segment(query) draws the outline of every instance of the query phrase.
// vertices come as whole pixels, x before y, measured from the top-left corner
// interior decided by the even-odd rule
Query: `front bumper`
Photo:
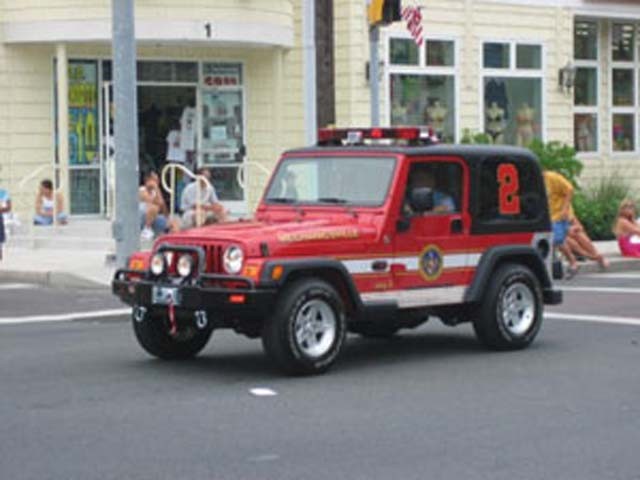
[[[197,311],[202,310],[223,314],[241,315],[250,313],[267,312],[271,309],[275,301],[276,293],[274,289],[257,288],[252,280],[242,277],[232,277],[224,275],[201,275],[195,282],[188,284],[177,284],[165,279],[151,279],[143,272],[127,270],[118,270],[114,276],[112,283],[112,292],[125,303],[132,306],[157,307],[166,307],[166,304],[154,304],[153,293],[154,287],[163,287],[175,289],[178,295],[175,306],[181,310]],[[221,286],[230,283],[235,283],[234,288]],[[216,283],[220,286],[207,286],[206,283]]]

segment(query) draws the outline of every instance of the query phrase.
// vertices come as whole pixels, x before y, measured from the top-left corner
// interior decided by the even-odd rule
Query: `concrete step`
[[[96,219],[80,220],[72,219],[67,225],[47,226],[34,226],[21,224],[20,226],[8,229],[7,248],[16,247],[20,248],[66,250],[85,250],[109,252],[114,250],[115,244],[111,232],[111,222],[103,219]]]

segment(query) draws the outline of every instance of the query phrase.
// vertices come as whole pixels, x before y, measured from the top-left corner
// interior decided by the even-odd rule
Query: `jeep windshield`
[[[366,206],[379,206],[383,204],[388,194],[396,163],[394,158],[380,157],[311,157],[307,158],[287,158],[282,161],[272,180],[265,198],[267,204],[304,204]]]

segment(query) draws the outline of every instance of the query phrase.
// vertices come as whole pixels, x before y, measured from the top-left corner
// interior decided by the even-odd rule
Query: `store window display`
[[[483,92],[484,132],[489,135],[494,143],[512,145],[527,146],[535,139],[541,139],[543,133],[542,98],[543,73],[542,68],[542,45],[531,43],[503,42],[505,43],[488,42],[483,44]]]
[[[617,69],[613,69],[612,77],[613,91],[613,106],[634,106],[635,101],[634,96],[634,69]]]
[[[455,105],[454,80],[453,76],[437,75],[405,75],[395,74],[390,77],[391,101],[391,125],[424,125],[432,127],[442,141],[447,142],[455,142]]]
[[[419,52],[418,47],[413,39],[393,38],[389,42],[389,55],[390,63],[394,65],[419,65]]]
[[[597,114],[583,113],[585,114],[576,114],[574,117],[574,140],[575,147],[578,152],[589,152],[596,151],[598,142],[597,133]]]
[[[598,24],[596,21],[586,20],[579,20],[575,22],[574,29],[574,58],[577,60],[598,60]]]
[[[485,131],[495,143],[502,143],[523,146],[527,146],[534,138],[541,138],[542,116],[541,118],[542,98],[541,92],[542,86],[542,79],[512,78],[498,78],[485,78],[484,94],[485,108]]]
[[[599,22],[590,20],[576,20],[574,24],[574,60],[576,67],[576,74],[574,84],[574,146],[577,152],[584,153],[596,153],[599,149],[598,119],[600,66],[599,61]]]
[[[611,82],[612,97],[611,128],[611,138],[612,150],[619,153],[632,152],[637,149],[636,126],[640,112],[640,101],[638,97],[638,82],[640,75],[640,59],[636,50],[638,46],[636,32],[639,24],[628,22],[622,23],[612,22],[610,26],[610,56],[613,61],[609,71]]]
[[[611,30],[612,52],[612,58],[614,62],[630,62],[634,61],[635,31],[635,25],[631,23],[614,23]]]
[[[612,133],[613,137],[613,150],[616,152],[627,152],[635,150],[634,131],[635,130],[634,115],[626,114],[614,114],[613,117]]]

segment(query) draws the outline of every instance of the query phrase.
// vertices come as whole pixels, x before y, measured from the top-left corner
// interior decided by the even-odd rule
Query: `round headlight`
[[[193,257],[189,254],[184,254],[179,257],[176,268],[179,275],[183,277],[187,277],[190,276],[193,270]]]
[[[152,274],[156,276],[160,275],[164,272],[165,268],[165,261],[163,255],[157,252],[151,259],[150,264],[150,269]]]
[[[243,264],[244,259],[244,255],[242,249],[237,246],[233,245],[226,248],[223,255],[223,265],[226,272],[230,274],[237,274],[241,271]]]

